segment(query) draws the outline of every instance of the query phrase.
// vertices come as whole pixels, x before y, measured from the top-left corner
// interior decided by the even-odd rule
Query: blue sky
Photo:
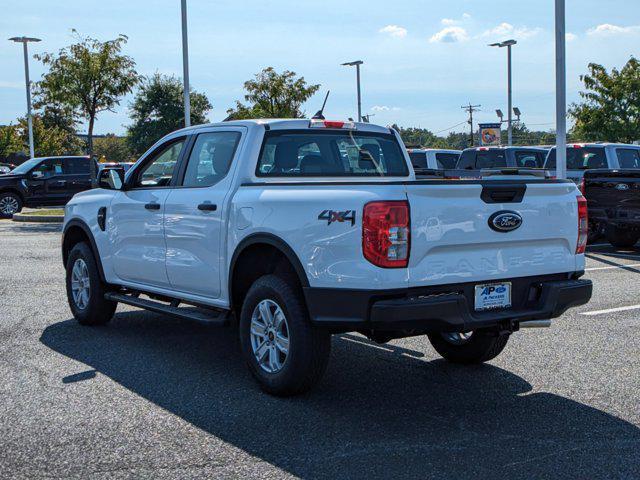
[[[553,0],[494,0],[488,3],[475,0],[398,0],[393,2],[374,0],[325,0],[321,1],[285,0],[188,0],[191,86],[207,95],[214,107],[208,118],[213,121],[224,119],[226,109],[243,96],[242,83],[265,66],[296,71],[310,82],[323,84],[321,91],[304,106],[309,115],[317,110],[327,89],[332,90],[326,111],[331,118],[355,116],[355,70],[338,64],[360,58],[366,63],[362,66],[363,113],[374,113],[373,123],[423,127],[445,134],[450,127],[467,119],[460,106],[468,102],[483,105],[475,118],[480,121],[494,121],[496,107],[506,111],[506,51],[487,47],[488,43],[515,37],[519,43],[514,49],[514,103],[523,113],[523,120],[533,128],[549,129],[554,127],[554,49]],[[106,41],[120,33],[130,36],[125,51],[135,59],[140,73],[148,75],[158,72],[181,76],[180,0],[67,0],[60,2],[33,0],[26,2],[2,1],[6,6],[0,20],[0,30],[5,38],[19,35],[38,36],[44,41],[32,46],[31,53],[55,51],[73,41],[71,28]],[[567,0],[567,78],[569,102],[578,100],[579,76],[591,61],[609,67],[621,67],[640,47],[640,3],[636,0]],[[21,46],[2,40],[0,50],[0,125],[12,122],[26,111]],[[116,113],[102,112],[96,125],[96,133],[124,133],[131,96],[124,98]],[[31,59],[31,77],[35,82],[43,72],[41,65]],[[467,128],[464,124],[451,129],[456,132]]]

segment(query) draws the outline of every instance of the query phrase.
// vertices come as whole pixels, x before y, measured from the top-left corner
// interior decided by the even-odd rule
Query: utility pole
[[[356,66],[357,95],[357,106],[358,122],[362,122],[361,105],[361,90],[360,71],[360,67],[363,63],[362,59],[350,62],[342,63],[341,66]]]
[[[185,127],[191,126],[190,117],[190,103],[189,72],[188,49],[187,17],[187,7],[186,0],[181,0],[182,39],[183,66],[184,100]]]
[[[28,48],[27,44],[30,42],[40,42],[41,40],[37,38],[23,36],[21,37],[13,37],[8,40],[18,43],[22,43],[23,45],[24,66],[25,72],[26,95],[27,105],[27,118],[28,126],[29,144],[30,158],[34,158],[35,155],[34,150],[33,125],[32,116],[31,93],[31,84],[29,76],[28,52]]]
[[[556,177],[562,179],[566,178],[566,63],[565,30],[565,0],[555,0],[555,28],[556,76]]]
[[[461,109],[465,110],[469,115],[469,119],[468,122],[470,126],[470,146],[473,147],[474,145],[473,121],[473,113],[477,111],[479,111],[479,107],[481,107],[481,105],[473,105],[469,102],[470,103],[466,106],[461,106]]]

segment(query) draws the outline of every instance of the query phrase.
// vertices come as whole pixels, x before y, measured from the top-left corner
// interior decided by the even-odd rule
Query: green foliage
[[[82,154],[83,143],[79,139],[60,128],[53,126],[47,128],[41,116],[39,115],[34,115],[32,120],[33,124],[34,152],[36,157],[44,156],[63,155],[77,155]],[[22,151],[27,152],[29,151],[28,123],[26,118],[19,118],[17,128],[18,135],[22,144]]]
[[[94,154],[100,161],[103,157],[108,162],[119,162],[117,163],[132,161],[134,157],[133,153],[124,137],[118,137],[113,134],[107,134],[106,136],[95,138],[94,143]]]
[[[640,139],[640,63],[635,57],[631,57],[622,70],[612,69],[610,73],[601,65],[591,63],[588,67],[589,73],[580,77],[587,91],[579,92],[584,101],[579,104],[573,104],[569,110],[570,116],[576,121],[572,134],[584,141],[604,141],[629,143]]]
[[[174,76],[165,76],[157,73],[150,78],[144,79],[130,107],[133,124],[127,127],[127,143],[134,153],[141,154],[163,136],[184,126],[183,83]],[[207,123],[206,113],[213,108],[206,95],[191,90],[190,95],[191,110],[190,115],[192,125]]]
[[[0,126],[0,158],[4,158],[12,154],[22,152],[24,148],[17,126],[13,125],[9,125],[7,126]]]
[[[62,49],[57,54],[47,53],[34,56],[50,69],[36,85],[36,96],[38,105],[45,108],[45,115],[47,105],[58,113],[56,122],[83,119],[88,122],[88,153],[93,155],[93,128],[97,114],[103,111],[113,111],[125,94],[129,93],[138,81],[139,77],[135,70],[135,63],[131,57],[121,54],[121,50],[127,41],[127,36],[119,35],[116,39],[102,42],[89,37],[78,37],[78,42]]]
[[[286,70],[282,74],[278,74],[273,67],[268,67],[255,75],[255,79],[244,82],[244,87],[247,93],[244,98],[248,105],[236,100],[236,107],[227,110],[228,119],[269,118],[303,118],[305,113],[301,111],[301,105],[319,90],[320,84],[308,85],[303,77],[296,78],[296,73]]]

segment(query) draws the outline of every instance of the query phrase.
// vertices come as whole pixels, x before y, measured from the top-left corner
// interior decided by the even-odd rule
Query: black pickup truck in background
[[[590,229],[590,236],[595,236],[602,233],[613,246],[622,248],[634,246],[640,238],[640,169],[591,169],[584,172],[582,191],[587,200]]]
[[[6,174],[0,175],[0,218],[11,218],[15,213],[19,213],[23,207],[60,206],[65,205],[76,193],[91,188],[90,165],[90,158],[86,156],[61,156],[59,157],[46,157],[30,159]],[[99,167],[96,163],[96,172]]]

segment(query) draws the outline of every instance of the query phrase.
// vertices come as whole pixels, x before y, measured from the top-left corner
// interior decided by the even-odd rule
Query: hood
[[[5,183],[8,181],[13,183],[14,182],[21,179],[25,178],[25,174],[13,174],[9,173],[7,174],[0,174],[0,183]]]

